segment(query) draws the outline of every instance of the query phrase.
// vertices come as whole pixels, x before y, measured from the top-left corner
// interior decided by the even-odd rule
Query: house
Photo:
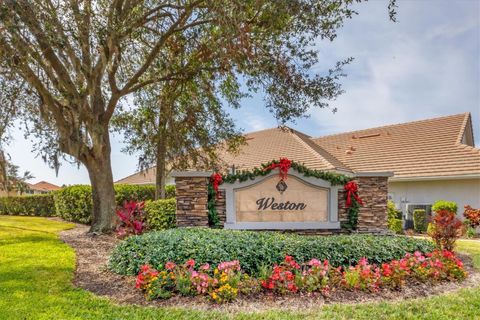
[[[115,184],[121,184],[144,185],[154,185],[156,180],[156,169],[157,168],[153,167],[131,175],[121,179],[117,181],[115,181]],[[166,185],[172,185],[175,183],[173,178],[167,175],[166,180]]]
[[[27,191],[26,194],[45,194],[49,193],[53,191],[59,190],[62,188],[61,187],[45,181],[41,181],[34,184],[28,184],[30,190]]]
[[[475,148],[471,116],[468,112],[455,115],[349,132],[313,138],[291,128],[274,128],[246,134],[246,145],[242,147],[240,153],[235,155],[223,152],[220,157],[230,170],[239,170],[250,169],[263,163],[283,157],[302,163],[313,169],[341,172],[347,174],[358,172],[393,172],[393,177],[389,178],[389,197],[403,213],[406,221],[412,220],[413,208],[424,208],[429,211],[434,201],[443,199],[457,202],[460,215],[463,211],[463,206],[468,204],[476,208],[480,207],[480,149]],[[122,183],[141,184],[154,183],[155,171],[151,169],[147,172],[141,172],[118,181]]]

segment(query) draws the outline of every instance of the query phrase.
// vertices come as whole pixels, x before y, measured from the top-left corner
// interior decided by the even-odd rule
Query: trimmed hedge
[[[68,187],[56,192],[54,196],[56,212],[57,215],[67,221],[89,224],[91,221],[93,208],[91,187],[87,185],[77,185]]]
[[[147,233],[139,236],[132,236],[121,242],[113,251],[109,261],[109,268],[116,273],[127,275],[137,274],[141,265],[147,263],[156,268],[168,261],[183,263],[189,259],[194,259],[198,264],[209,263],[214,266],[223,261],[239,260],[243,271],[256,276],[263,266],[270,266],[283,260],[286,254],[293,256],[300,263],[304,263],[313,258],[328,259],[332,265],[349,265],[356,262],[362,257],[367,257],[371,263],[381,263],[402,258],[406,252],[420,251],[424,253],[432,251],[434,247],[433,243],[427,240],[398,236],[378,236],[362,234],[354,235],[310,236],[272,232],[237,231],[199,228],[181,228]]]
[[[447,210],[456,214],[458,209],[457,204],[456,202],[443,200],[438,200],[440,201],[436,201],[432,206],[432,211],[436,212],[442,210]]]
[[[130,200],[140,201],[153,200],[155,197],[155,186],[151,185],[129,185],[119,184],[114,186],[116,203],[120,206],[124,204],[125,201],[132,201]]]
[[[20,196],[0,197],[0,215],[14,215],[37,216],[55,216],[55,208],[53,195],[49,194],[43,194],[41,195],[30,195]]]
[[[151,230],[161,230],[168,229],[176,227],[176,199],[164,199],[166,200],[147,201],[145,204],[145,210],[148,228]]]
[[[403,224],[401,219],[392,219],[388,220],[388,228],[393,232],[397,234],[403,234]]]
[[[388,229],[397,234],[399,234],[403,233],[402,216],[402,212],[396,209],[395,205],[392,201],[388,201],[387,206],[387,223]]]
[[[166,185],[165,188],[165,198],[168,199],[175,198],[176,192],[176,186],[174,185]]]
[[[92,201],[92,193],[91,186],[87,185],[75,185],[73,186],[67,187],[55,193],[55,202],[56,214],[60,217],[68,221],[77,222],[87,224],[91,223],[93,206]],[[122,206],[125,201],[133,200],[140,201],[153,200],[155,195],[155,187],[152,185],[126,185],[120,184],[114,186],[115,190],[115,198],[118,206]],[[174,195],[176,189],[169,186],[169,189],[166,189],[168,197]]]
[[[422,233],[423,233],[427,231],[427,224],[428,226],[426,211],[423,209],[417,209],[413,211],[414,230],[417,232]]]

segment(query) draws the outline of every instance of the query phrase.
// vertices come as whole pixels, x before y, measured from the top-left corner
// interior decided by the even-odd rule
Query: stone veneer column
[[[215,205],[220,222],[221,227],[223,228],[226,221],[226,197],[225,190],[219,189],[219,196],[216,200],[216,205]]]
[[[208,202],[208,184],[211,173],[207,172],[173,172],[172,175],[175,179],[176,189],[176,213],[177,227],[191,227],[195,226],[208,227],[208,210],[207,206]]]
[[[355,180],[358,185],[358,193],[364,204],[359,211],[358,223],[357,230],[361,232],[381,232],[387,230],[387,212],[388,190],[388,177],[392,176],[392,173],[358,173]],[[339,215],[340,221],[347,221],[347,211],[345,207],[345,193],[342,188],[339,192]]]

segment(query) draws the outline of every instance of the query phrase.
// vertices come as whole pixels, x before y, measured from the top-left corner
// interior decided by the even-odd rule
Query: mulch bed
[[[360,303],[378,301],[395,301],[429,296],[454,291],[461,288],[480,286],[480,273],[474,269],[470,257],[466,255],[458,255],[463,260],[466,269],[469,274],[466,280],[462,282],[448,282],[433,286],[429,284],[419,283],[409,283],[400,291],[382,290],[377,293],[354,292],[343,290],[338,290],[331,293],[330,297],[325,298],[318,294],[316,295],[299,294],[280,297],[266,294],[260,294],[254,297],[240,297],[232,303],[223,305],[217,305],[210,302],[204,297],[187,297],[175,296],[167,300],[147,301],[141,292],[135,289],[135,276],[120,276],[107,270],[108,256],[119,240],[113,236],[103,235],[87,235],[88,227],[78,224],[76,228],[64,231],[60,234],[60,238],[75,250],[77,259],[75,276],[73,281],[74,285],[92,292],[97,295],[106,297],[120,304],[128,304],[160,306],[182,307],[205,310],[217,309],[229,312],[274,309],[302,310],[332,303]]]

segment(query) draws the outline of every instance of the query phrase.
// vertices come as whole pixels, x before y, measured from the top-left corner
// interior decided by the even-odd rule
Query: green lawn
[[[297,312],[269,311],[261,313],[228,315],[217,312],[204,312],[170,308],[146,308],[131,306],[118,306],[105,299],[97,297],[83,290],[74,288],[71,284],[75,263],[75,256],[73,250],[58,239],[57,232],[72,227],[72,225],[48,220],[44,218],[0,216],[0,319],[175,319],[179,318],[202,319],[236,318],[241,319],[454,319],[480,319],[480,288],[461,290],[455,293],[424,299],[410,300],[399,303],[374,303],[359,305],[332,305],[301,313]],[[480,268],[480,241],[460,241],[458,251],[468,252],[473,256],[476,266]]]

